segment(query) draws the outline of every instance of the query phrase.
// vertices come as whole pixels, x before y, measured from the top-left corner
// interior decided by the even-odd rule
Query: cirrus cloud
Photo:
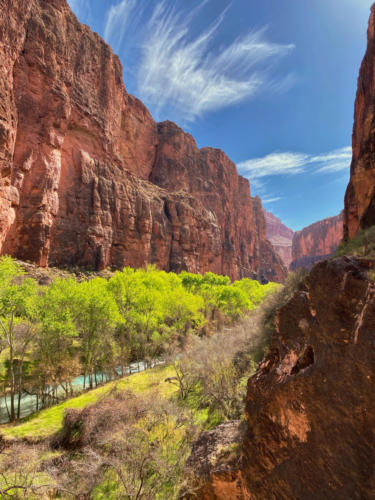
[[[174,110],[187,121],[192,121],[206,113],[230,106],[253,97],[259,92],[278,92],[287,90],[294,82],[294,76],[290,73],[277,78],[273,73],[274,65],[294,49],[294,44],[277,44],[268,40],[265,28],[247,32],[224,47],[218,46],[220,29],[225,20],[229,7],[222,12],[212,23],[196,35],[192,35],[195,20],[198,13],[207,5],[208,0],[203,1],[195,8],[187,12],[177,8],[177,3],[163,0],[156,3],[151,0],[141,2],[134,0],[122,0],[119,4],[111,6],[107,13],[104,35],[107,42],[112,44],[117,52],[122,49],[125,60],[132,60],[135,67],[132,71],[135,82],[135,91],[139,97],[149,105],[158,118],[168,111]]]
[[[312,155],[294,152],[278,152],[270,154],[260,158],[251,159],[237,164],[239,171],[251,179],[258,179],[271,176],[284,175],[295,175],[307,172],[318,173],[334,173],[347,170],[350,165],[352,154],[352,149],[350,146],[334,150],[328,153],[316,155]]]

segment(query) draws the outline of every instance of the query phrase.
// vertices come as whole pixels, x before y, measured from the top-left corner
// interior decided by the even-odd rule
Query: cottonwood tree
[[[1,257],[0,262],[0,335],[3,343],[6,347],[7,352],[6,363],[8,374],[6,382],[10,400],[9,419],[13,421],[20,417],[21,405],[21,399],[23,388],[24,362],[27,352],[35,336],[36,305],[37,297],[37,284],[33,279],[23,279],[24,270],[9,257]],[[17,413],[15,404],[16,396],[18,397]]]
[[[88,375],[90,390],[96,381],[95,374],[100,368],[100,361],[103,350],[106,350],[107,358],[113,363],[113,350],[108,348],[108,346],[113,346],[113,337],[115,326],[120,320],[119,314],[115,299],[108,289],[106,280],[99,278],[80,283],[77,285],[77,304],[79,308],[79,313],[77,319],[77,326],[81,342],[82,359],[84,371],[85,381]]]
[[[81,368],[74,343],[78,337],[78,333],[75,322],[79,313],[77,305],[77,283],[73,280],[57,279],[41,293],[38,303],[38,316],[39,322],[33,348],[33,381],[38,390],[38,399],[40,396],[43,407],[50,400],[55,403],[58,399],[58,388],[61,387],[64,391],[66,397],[73,394],[72,379],[81,374]]]

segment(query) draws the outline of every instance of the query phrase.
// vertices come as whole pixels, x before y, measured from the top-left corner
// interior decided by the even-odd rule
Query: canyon
[[[277,253],[281,258],[286,268],[293,271],[304,268],[310,270],[314,264],[333,255],[343,238],[343,212],[336,216],[327,218],[316,222],[300,230],[295,232],[282,223],[282,221],[270,212],[264,210],[267,237]]]
[[[290,269],[295,270],[300,268],[311,269],[315,263],[330,257],[337,249],[343,238],[343,211],[339,215],[321,220],[301,230],[294,233],[292,244],[292,260],[290,264]]]
[[[125,91],[120,60],[100,37],[77,20],[65,0],[30,0],[26,3],[0,0],[0,63],[3,76],[0,81],[0,252],[42,266],[75,266],[99,270],[151,264],[168,271],[213,272],[230,276],[232,280],[248,276],[262,281],[284,281],[287,266],[313,268],[296,286],[292,298],[276,306],[268,353],[247,383],[245,421],[231,421],[201,434],[188,461],[201,483],[197,498],[259,500],[371,499],[375,490],[374,458],[375,428],[374,376],[375,356],[375,260],[348,256],[328,260],[343,237],[351,240],[359,231],[375,224],[375,107],[375,6],[370,15],[367,50],[360,72],[356,101],[351,176],[345,199],[345,211],[338,216],[320,221],[294,234],[274,215],[264,212],[260,198],[251,196],[249,181],[239,176],[235,165],[220,149],[198,148],[193,137],[171,122],[156,123],[142,102]]]
[[[122,78],[123,70],[119,59],[102,39],[88,27],[79,23],[65,0],[31,0],[25,5],[9,0],[1,0],[0,19],[0,63],[2,74],[0,93],[0,252],[43,266],[79,266],[93,269],[120,268],[124,266],[140,267],[151,263],[167,271],[213,272],[227,275],[234,280],[247,276],[262,281],[283,281],[287,270],[267,239],[261,200],[251,197],[249,181],[239,176],[235,164],[220,150],[208,148],[198,149],[193,137],[171,122],[156,123],[142,102],[127,93]]]

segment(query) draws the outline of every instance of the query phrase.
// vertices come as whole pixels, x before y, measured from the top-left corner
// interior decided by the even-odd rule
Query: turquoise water
[[[27,417],[36,411],[37,398],[36,396],[23,393],[21,400],[21,410],[20,412],[21,418]],[[151,368],[157,365],[163,364],[164,362],[160,360],[153,360],[149,366],[143,361],[133,363],[124,368],[124,375],[130,375],[144,371],[148,368]],[[10,398],[9,396],[0,398],[0,425],[9,422],[7,407],[10,408]],[[85,387],[87,388],[89,384],[89,378],[86,377],[86,384],[84,384],[85,378],[83,375],[74,379],[72,382],[74,393],[80,393]],[[107,376],[101,372],[97,372],[96,376],[98,384],[107,382],[114,379],[107,378]],[[58,394],[63,400],[65,393],[62,387],[58,387]],[[18,396],[15,402],[15,410],[17,413],[18,405]],[[119,376],[121,374],[121,368],[119,367],[115,369]],[[39,410],[43,408],[39,400]]]

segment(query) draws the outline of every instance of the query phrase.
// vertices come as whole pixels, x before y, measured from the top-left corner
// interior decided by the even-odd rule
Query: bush
[[[373,226],[368,229],[360,231],[354,238],[349,241],[341,243],[334,257],[337,257],[347,255],[352,255],[362,257],[375,258],[375,226]]]
[[[82,410],[70,410],[65,416],[63,430],[54,446],[61,445],[70,452],[75,450],[65,468],[60,466],[50,473],[56,478],[60,490],[76,491],[76,495],[93,498],[137,498],[154,499],[177,498],[179,481],[195,435],[194,428],[190,425],[191,417],[186,410],[181,409],[172,401],[165,400],[156,392],[146,396],[115,392],[97,403]]]

